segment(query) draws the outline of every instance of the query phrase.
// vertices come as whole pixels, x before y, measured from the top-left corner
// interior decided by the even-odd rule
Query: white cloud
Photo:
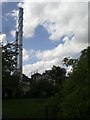
[[[51,60],[55,58],[59,58],[62,59],[64,55],[65,56],[72,56],[74,58],[78,56],[80,51],[85,48],[88,44],[87,42],[87,44],[83,43],[78,43],[75,38],[74,36],[71,40],[67,37],[66,37],[62,40],[66,43],[62,44],[60,44],[56,47],[50,50],[46,50],[41,52],[42,51],[37,51],[36,53],[36,57],[40,60],[45,60],[43,61],[50,60]]]
[[[7,43],[7,38],[6,34],[1,34],[0,32],[0,45],[6,45]]]
[[[24,37],[33,37],[35,32],[35,28],[39,26],[37,25],[42,25],[48,32],[50,34],[49,39],[54,40],[60,40],[60,39],[63,35],[67,35],[71,34],[72,31],[78,39],[76,40],[81,41],[79,40],[85,41],[85,39],[83,39],[87,36],[88,22],[88,3],[69,3],[70,2],[64,3],[57,3],[50,2],[52,3],[46,2],[34,2],[36,3],[30,2],[24,2],[22,6],[23,6],[24,10]],[[7,14],[7,15],[11,15],[11,16],[15,17],[16,20],[18,12],[17,10],[13,10],[12,12]],[[17,23],[16,21],[16,25],[17,27]],[[20,2],[19,5],[20,7]]]
[[[82,44],[80,43],[77,44],[77,40],[76,42],[74,36],[71,40],[67,37],[64,38],[65,43],[64,44],[60,44],[56,47],[50,50],[46,50],[42,51],[38,50],[39,51],[33,51],[35,52],[35,56],[39,59],[39,61],[33,64],[28,64],[24,66],[23,65],[23,70],[24,74],[25,74],[30,77],[31,76],[31,72],[35,71],[37,70],[41,73],[46,70],[51,69],[52,66],[55,65],[57,66],[58,65],[62,67],[62,60],[64,57],[68,57],[69,56],[73,58],[75,58],[79,57],[80,53],[81,49],[82,50],[88,46],[88,43],[87,45],[83,43]]]
[[[13,30],[9,33],[14,37],[15,37],[15,32],[16,34],[15,30]]]
[[[44,71],[45,69],[49,69],[54,65],[61,65],[61,61],[63,57],[68,56],[74,57],[75,58],[79,56],[81,50],[85,48],[87,46],[88,42],[88,3],[79,2],[75,3],[68,3],[69,0],[65,3],[61,1],[63,3],[54,3],[44,2],[46,3],[40,2],[24,2],[24,4],[22,5],[24,9],[24,37],[26,38],[33,37],[35,32],[35,29],[39,26],[37,25],[42,25],[47,31],[50,34],[49,39],[53,41],[59,41],[62,36],[66,36],[63,40],[64,44],[60,44],[56,47],[50,50],[46,50],[42,51],[39,50],[34,52],[36,53],[35,55],[39,60],[39,61],[33,64],[30,64],[23,66],[23,71],[26,75],[30,76],[30,72],[38,70],[40,72]],[[27,51],[24,56],[27,56],[27,57],[24,57],[24,61],[25,59],[28,60],[28,55]],[[70,34],[74,34],[74,36],[70,41],[69,37],[72,35]]]
[[[29,56],[28,49],[27,51],[24,47],[23,49],[23,61],[28,61],[29,60]]]
[[[38,25],[42,25],[48,32],[50,34],[49,39],[53,40],[57,40],[61,38],[63,34],[64,35],[72,33],[71,32],[75,33],[75,36],[80,37],[82,33],[82,39],[87,30],[87,26],[88,20],[87,22],[88,12],[88,3],[42,3],[44,2],[36,3],[30,2],[26,2],[23,4],[24,12],[24,36],[27,37],[33,37],[34,35],[35,29]]]
[[[13,10],[9,13],[8,13],[5,15],[10,16],[15,17],[15,20],[18,15],[18,11],[14,9],[15,10]]]
[[[17,31],[18,27],[18,15],[19,11],[14,9],[15,10],[13,10],[5,15],[8,16],[12,16],[16,22],[16,26],[15,27]],[[14,30],[13,30],[10,32],[13,37],[14,37]]]
[[[60,64],[60,60],[57,58],[56,58],[50,61],[39,61],[33,64],[28,64],[24,66],[23,67],[23,73],[27,75],[29,77],[31,77],[31,72],[34,72],[38,70],[39,73],[42,73],[46,70],[52,69],[51,68],[55,63],[55,65],[59,65]]]

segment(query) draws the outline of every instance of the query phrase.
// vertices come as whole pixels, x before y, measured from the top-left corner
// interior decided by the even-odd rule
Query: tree
[[[8,73],[10,76],[11,74],[16,72],[16,64],[17,66],[16,59],[16,54],[17,54],[13,45],[11,44],[7,44],[6,46],[2,47],[2,72],[4,73],[3,76]]]
[[[62,87],[61,86],[63,83],[66,77],[66,70],[63,68],[58,67],[60,66],[53,66],[50,74],[51,74],[52,81],[53,79],[55,81],[55,85],[58,87]]]
[[[75,72],[79,59],[75,59],[68,57],[66,57],[62,60],[64,66],[65,65],[67,67],[72,66],[72,70],[67,74],[70,75],[74,70]]]
[[[2,47],[2,87],[3,97],[12,97],[16,90],[18,86],[19,81],[19,77],[17,73],[16,64],[16,54],[17,54],[14,48],[13,44],[7,44],[6,46]]]
[[[89,106],[90,97],[88,96],[89,94],[89,86],[88,88],[90,75],[89,73],[90,71],[89,64],[88,64],[90,61],[90,47],[87,47],[89,48],[83,50],[81,53],[80,57],[78,58],[78,62],[76,67],[73,69],[73,73],[69,76],[68,80],[65,81],[62,88],[61,89],[57,95],[50,100],[49,99],[49,104],[47,105],[52,107],[49,107],[50,111],[52,111],[51,114],[53,117],[53,112],[56,105],[57,110],[57,114],[55,114],[55,116],[57,120],[62,119],[82,119],[89,120],[90,116],[89,114],[90,104]]]
[[[32,74],[30,86],[30,91],[28,91],[26,96],[35,97],[48,97],[52,96],[57,92],[58,92],[64,81],[66,77],[66,70],[63,68],[58,67],[60,66],[56,67],[58,66],[53,66],[51,70],[46,70],[45,73],[42,74],[42,75],[38,73],[35,73],[33,76]]]
[[[27,96],[34,98],[45,98],[50,96],[54,94],[54,87],[53,82],[48,80],[49,79],[44,78],[43,75],[39,74],[40,73],[36,73],[32,76],[31,80],[30,89],[31,90],[27,92],[26,96],[29,97]]]
[[[88,85],[89,81],[88,83],[89,72],[90,72],[88,68],[88,61],[90,61],[89,55],[90,49],[90,47],[86,48],[88,49],[85,49],[82,51],[80,56],[79,59],[77,66],[73,72],[74,73],[70,76],[68,81],[66,81],[62,90],[63,96],[64,96],[62,106],[61,104],[62,108],[63,113],[62,111],[62,113],[64,118],[73,118],[88,119],[90,117],[88,112],[89,105],[88,103],[90,99],[89,100],[88,93]]]

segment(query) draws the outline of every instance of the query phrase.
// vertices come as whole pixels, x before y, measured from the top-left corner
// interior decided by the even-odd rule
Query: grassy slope
[[[3,112],[3,117],[8,118],[45,118],[46,114],[45,109],[45,100],[35,99],[13,99],[9,100],[3,100],[3,110],[2,108]]]

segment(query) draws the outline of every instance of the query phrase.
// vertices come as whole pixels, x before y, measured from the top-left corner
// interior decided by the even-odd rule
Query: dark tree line
[[[59,93],[49,99],[48,103],[49,115],[50,118],[55,118],[56,120],[65,119],[78,119],[89,120],[90,118],[90,107],[89,103],[90,99],[89,94],[89,86],[90,70],[90,65],[89,67],[90,59],[90,47],[87,47],[89,48],[83,50],[81,53],[80,57],[76,60],[75,59],[71,59],[71,60],[67,58],[64,59],[66,64],[67,65],[71,65],[72,62],[73,66],[73,71],[70,75],[68,79],[68,80],[65,81],[62,88],[59,92]],[[74,62],[75,60],[76,62],[76,63]]]
[[[63,68],[58,67],[60,66],[53,66],[51,70],[49,70],[45,71],[42,75],[38,73],[35,73],[35,74],[31,76],[30,89],[27,93],[26,96],[37,98],[38,97],[49,97],[53,95],[58,92],[61,87],[63,83],[66,78],[66,70]]]
[[[31,79],[24,75],[23,74],[23,79],[21,84],[19,81],[19,75],[17,71],[17,67],[16,58],[17,53],[16,52],[13,45],[11,44],[7,44],[7,45],[3,47],[2,52],[2,73],[3,87],[2,85],[3,91],[3,98],[13,98],[20,97],[41,98],[49,97],[53,95],[58,92],[61,87],[63,83],[66,78],[66,70],[63,68],[58,67],[60,66],[53,66],[51,70],[49,70],[45,71],[42,75],[38,73],[33,74],[31,77]]]
[[[65,64],[67,66],[72,66],[73,70],[72,71],[69,75],[70,76],[66,77],[66,70],[63,68],[58,67],[60,66],[54,66],[49,70],[45,71],[42,75],[38,73],[33,74],[31,77],[31,79],[24,75],[23,76],[23,81],[21,85],[19,82],[19,77],[16,68],[16,59],[14,56],[16,55],[15,51],[12,50],[11,46],[5,46],[2,51],[2,65],[3,67],[2,72],[3,82],[2,80],[3,86],[2,85],[3,91],[3,98],[7,97],[12,98],[22,97],[36,98],[45,98],[49,97],[49,99],[47,102],[48,119],[54,118],[55,120],[66,119],[80,119],[89,120],[90,116],[89,113],[90,113],[89,109],[90,107],[89,103],[90,99],[89,94],[89,88],[90,68],[89,64],[90,62],[90,47],[87,48],[82,51],[80,57],[76,59],[66,58],[63,59],[63,64]],[[26,84],[28,82],[31,84]],[[27,87],[29,88],[27,92]]]

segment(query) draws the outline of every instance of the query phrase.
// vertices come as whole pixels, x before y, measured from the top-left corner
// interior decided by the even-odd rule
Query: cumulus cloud
[[[85,41],[85,39],[84,39],[87,35],[88,19],[87,20],[88,14],[88,3],[70,3],[54,2],[56,3],[50,2],[52,3],[46,2],[27,2],[23,1],[25,2],[21,5],[21,3],[19,3],[19,6],[22,6],[24,9],[24,37],[26,38],[33,37],[35,32],[35,29],[40,25],[42,25],[48,32],[50,36],[49,37],[50,40],[54,40],[55,41],[60,40],[61,37],[65,35],[69,35],[68,36],[73,32],[77,38],[78,41]],[[18,11],[16,10],[14,10],[10,13],[7,14],[10,15],[16,18],[18,13]],[[17,24],[16,25],[17,27]]]
[[[35,29],[38,25],[42,25],[48,32],[50,34],[49,39],[54,40],[58,40],[64,35],[68,35],[72,33],[70,32],[74,32],[77,37],[79,36],[79,41],[82,34],[82,39],[87,30],[87,26],[88,20],[87,22],[88,12],[88,3],[47,3],[39,2],[41,3],[35,2],[37,3],[29,2],[24,2],[24,4],[22,5],[24,9],[24,36],[27,37],[33,37],[34,35]],[[83,18],[83,22],[82,20]],[[28,23],[27,21],[28,19]]]
[[[61,68],[63,66],[62,63],[63,58],[66,57],[71,56],[69,57],[75,58],[79,57],[80,53],[81,50],[85,48],[86,48],[86,44],[82,43],[77,44],[77,40],[76,42],[74,37],[73,36],[71,40],[67,37],[66,37],[62,40],[66,42],[64,44],[60,44],[56,47],[50,50],[46,50],[42,51],[38,50],[39,51],[35,51],[34,50],[35,54],[36,57],[39,61],[33,64],[28,64],[24,66],[23,65],[23,70],[24,74],[25,74],[30,77],[31,76],[31,72],[35,71],[37,70],[41,73],[46,70],[51,69],[52,66],[54,65],[58,66],[58,64]],[[72,68],[67,68],[68,73],[71,69]],[[88,42],[87,45],[88,47]]]
[[[27,38],[34,37],[35,31],[36,28],[40,25],[42,25],[45,30],[49,33],[49,39],[52,41],[60,41],[62,37],[62,36],[66,36],[63,39],[63,44],[60,44],[56,47],[50,50],[50,49],[42,51],[40,50],[36,51],[32,50],[36,53],[35,54],[36,57],[39,61],[33,64],[30,64],[23,66],[23,71],[26,75],[30,76],[30,72],[38,70],[39,72],[43,72],[45,69],[49,69],[54,65],[61,65],[61,61],[63,57],[68,56],[74,57],[75,58],[79,56],[81,50],[85,48],[88,44],[88,3],[84,2],[86,3],[79,2],[78,0],[76,1],[72,0],[75,2],[69,1],[73,3],[69,3],[68,0],[65,3],[61,0],[58,2],[52,3],[54,2],[25,2],[26,0],[24,2],[23,4],[19,4],[19,6],[23,5],[22,6],[24,9],[24,38]],[[24,56],[25,56],[29,56],[25,54]],[[27,58],[29,57],[25,57]]]
[[[31,72],[34,72],[38,70],[39,73],[42,73],[46,70],[50,70],[53,65],[59,65],[60,64],[60,60],[57,58],[54,59],[49,61],[39,61],[33,64],[28,64],[24,66],[23,67],[23,73],[27,75],[29,77],[31,77]]]
[[[64,57],[62,56],[68,56],[68,55],[73,57],[74,58],[78,56],[80,51],[86,47],[86,44],[82,43],[78,43],[77,45],[77,42],[74,36],[70,41],[69,37],[65,37],[63,40],[65,43],[64,44],[60,44],[56,47],[50,50],[41,51],[37,51],[36,53],[36,57],[41,60],[45,60],[43,61],[47,60],[51,60],[55,58],[60,58],[60,59]],[[87,44],[88,46],[88,43]]]
[[[27,13],[24,17],[24,36],[27,37],[32,37],[34,34],[35,29],[39,24],[43,26],[48,32],[50,34],[49,39],[54,41],[61,40],[59,39],[63,36],[65,36],[63,39],[64,44],[60,44],[56,47],[50,50],[46,50],[42,51],[39,50],[35,52],[35,56],[40,60],[38,62],[30,65],[25,65],[23,68],[23,72],[29,76],[31,71],[39,70],[40,73],[46,69],[50,69],[53,65],[62,65],[61,61],[63,57],[68,56],[74,57],[75,58],[79,56],[81,50],[85,48],[88,44],[88,40],[87,36],[88,30],[88,8],[87,3],[47,3],[34,3],[36,4],[30,3],[24,3],[23,8],[24,6],[24,12]],[[28,24],[26,23],[27,19],[30,20]],[[70,40],[70,36],[72,36],[71,38]]]
[[[27,51],[24,47],[23,49],[23,61],[28,61],[29,60],[29,56],[28,49]]]
[[[6,45],[7,43],[7,38],[6,34],[1,34],[0,32],[0,45]]]

